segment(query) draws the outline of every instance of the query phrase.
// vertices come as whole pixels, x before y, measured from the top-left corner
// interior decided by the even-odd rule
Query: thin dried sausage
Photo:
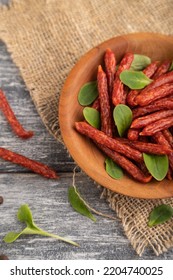
[[[98,97],[93,103],[91,107],[99,111],[100,111],[100,101]]]
[[[130,140],[134,141],[138,140],[139,134],[139,130],[131,128],[129,128],[127,134],[127,138]]]
[[[120,75],[122,71],[127,70],[129,69],[134,58],[134,54],[130,53],[126,53],[120,63],[118,69],[116,73],[116,77],[114,81],[112,95],[112,102],[115,106],[121,103],[124,103],[124,100],[127,98],[123,95],[126,95],[126,91],[124,91],[124,87],[123,84],[120,79],[119,76]]]
[[[166,117],[171,116],[173,115],[173,110],[164,110],[150,114],[147,115],[142,117],[136,118],[131,124],[131,128],[138,129],[143,127],[149,124]]]
[[[153,89],[151,89],[147,91],[141,91],[138,95],[135,100],[136,103],[141,106],[145,106],[156,100],[167,96],[172,94],[173,92],[173,84],[167,84],[169,83],[162,85],[157,87]]]
[[[144,69],[143,72],[148,78],[151,78],[153,74],[154,74],[157,69],[158,65],[158,62],[156,61],[154,62],[153,62]],[[140,91],[141,90],[132,90],[128,93],[127,98],[127,104],[131,106],[132,106],[132,107],[137,105],[135,100]]]
[[[150,175],[146,175],[134,164],[129,160],[117,152],[115,151],[113,151],[107,147],[103,146],[104,145],[99,145],[99,148],[108,156],[115,162],[125,170],[126,170],[128,174],[129,174],[135,179],[143,183],[148,183],[152,178],[152,176]]]
[[[108,91],[107,80],[106,75],[101,66],[100,64],[98,68],[97,79],[97,83],[99,95],[100,104],[101,120],[101,130],[109,136],[112,137],[112,118],[110,104],[109,96]]]
[[[165,61],[161,63],[161,64],[158,68],[154,74],[152,78],[155,79],[164,74],[167,73],[170,67],[171,63],[169,60],[165,60]]]
[[[120,142],[119,140],[111,138],[104,133],[84,122],[75,122],[75,127],[78,132],[87,136],[98,143],[99,144],[106,146],[111,149],[116,151],[126,156],[127,157],[139,162],[143,161],[142,153],[137,150],[130,147],[130,146]]]
[[[132,111],[133,115],[133,119],[134,119],[141,116],[157,111],[164,109],[173,109],[173,97],[171,96],[169,97],[162,98],[153,102],[153,103],[146,106],[134,108]]]
[[[29,169],[36,173],[37,173],[45,177],[52,179],[56,179],[59,177],[56,173],[56,172],[46,165],[28,158],[22,155],[16,153],[12,151],[8,150],[4,148],[0,148],[0,158],[2,158],[7,161],[20,165]]]
[[[135,149],[139,150],[141,152],[153,154],[163,155],[167,154],[168,155],[172,153],[173,151],[171,148],[166,145],[165,146],[162,142],[162,145],[149,142],[133,141],[129,140],[126,138],[116,138],[116,140],[120,142],[130,146]]]
[[[166,129],[162,131],[163,134],[166,139],[172,148],[173,148],[173,136],[169,129]]]
[[[114,52],[110,49],[108,48],[105,53],[104,59],[105,65],[105,69],[107,77],[108,85],[109,95],[111,100],[112,94],[112,92],[114,77],[116,69],[116,60]]]
[[[164,74],[160,76],[152,82],[141,91],[141,93],[144,92],[148,92],[150,90],[158,87],[168,83],[172,83],[173,81],[173,71],[171,71],[169,72]]]
[[[22,138],[25,139],[29,138],[33,136],[33,132],[31,131],[26,131],[17,119],[7,100],[2,90],[0,90],[0,108],[2,111],[7,120],[11,127],[14,132],[17,136]]]
[[[113,87],[112,98],[112,102],[114,106],[118,105],[119,104],[124,104],[124,100],[126,99],[124,95],[125,95],[124,89],[124,85],[123,84],[119,78],[120,77],[117,77],[114,83]]]
[[[172,126],[173,124],[173,116],[169,116],[171,117],[164,118],[161,120],[156,121],[144,127],[144,128],[140,133],[140,135],[144,135],[151,136],[155,134],[157,132],[168,128]]]
[[[165,137],[163,133],[163,131],[160,131],[156,133],[151,137],[155,140],[156,143],[167,146],[169,148],[171,148],[171,146]],[[169,161],[169,169],[167,174],[167,178],[170,180],[172,180],[173,163],[173,157],[172,153],[168,155]]]

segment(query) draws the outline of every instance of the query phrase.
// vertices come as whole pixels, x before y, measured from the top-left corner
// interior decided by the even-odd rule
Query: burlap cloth
[[[65,80],[69,72],[79,58],[87,51],[94,46],[109,38],[122,34],[143,31],[155,32],[172,35],[173,4],[173,0],[157,0],[153,1],[147,0],[140,1],[136,0],[46,0],[15,0],[8,6],[2,6],[0,10],[0,37],[6,44],[15,64],[19,67],[20,71],[37,109],[45,125],[58,141],[60,137],[59,125],[57,118],[57,109],[60,91]],[[105,189],[104,194],[111,208],[115,210],[117,214],[121,219],[124,230],[132,245],[138,254],[142,254],[146,246],[151,246],[157,256],[158,255],[168,250],[173,244],[173,223],[170,221],[164,224],[151,229],[147,227],[148,213],[157,205],[163,203],[169,204],[173,206],[173,199],[159,200],[151,200],[135,199],[114,193]]]

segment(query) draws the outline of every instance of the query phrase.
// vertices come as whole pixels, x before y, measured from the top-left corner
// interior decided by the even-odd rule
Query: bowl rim
[[[82,56],[79,59],[69,73],[67,78],[63,86],[60,94],[59,105],[58,104],[59,110],[59,119],[60,129],[62,137],[64,144],[72,157],[77,164],[89,177],[95,181],[100,185],[103,185],[98,181],[91,174],[91,170],[87,170],[83,162],[78,160],[74,151],[71,151],[71,147],[68,142],[69,142],[69,137],[67,140],[66,133],[63,132],[66,127],[64,124],[64,114],[63,110],[65,109],[64,104],[64,96],[69,92],[70,88],[71,81],[80,68],[82,63],[88,59],[90,59],[100,51],[104,49],[117,40],[129,40],[133,39],[137,40],[141,36],[149,38],[157,37],[158,39],[162,39],[173,45],[173,36],[159,33],[147,32],[135,32],[121,35],[114,37],[102,42],[88,51]],[[136,186],[140,184],[139,182],[134,182],[132,178],[129,179],[125,174],[125,179],[128,180],[128,185],[131,189],[127,193],[127,191],[118,187],[116,190],[110,186],[102,186],[116,193],[135,198],[146,199],[155,199],[168,198],[173,197],[173,186],[171,192],[165,192],[165,195],[162,191],[155,194],[152,189],[153,185],[149,183],[145,184],[141,184],[145,187],[150,185],[149,192],[148,194],[146,189],[143,193],[143,195],[135,194],[135,190]],[[159,189],[160,182],[154,182],[154,185],[158,184],[158,191]],[[119,186],[120,181],[113,179],[116,183]],[[96,147],[91,145],[91,150],[96,149]],[[171,184],[168,181],[166,185]],[[135,187],[131,186],[133,183]],[[84,136],[79,136],[82,137]],[[86,140],[89,141],[91,140]]]

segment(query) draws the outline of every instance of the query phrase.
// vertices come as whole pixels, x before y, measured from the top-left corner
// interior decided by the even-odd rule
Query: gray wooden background
[[[4,197],[4,202],[0,207],[0,255],[3,254],[7,255],[9,259],[15,260],[20,259],[97,259],[107,260],[114,259],[173,259],[173,249],[157,257],[149,247],[140,258],[133,249],[129,241],[126,237],[119,219],[113,220],[97,216],[97,222],[95,223],[74,211],[69,204],[67,197],[67,191],[72,182],[74,163],[62,146],[48,133],[39,116],[17,68],[12,61],[4,43],[0,41],[0,86],[4,91],[17,117],[26,129],[33,130],[35,134],[30,140],[21,140],[13,134],[2,113],[0,111],[0,146],[7,148],[31,158],[49,165],[55,169],[60,176],[60,180],[48,180],[34,174],[26,169],[0,159],[0,195]],[[19,207],[25,203],[29,205],[33,213],[34,219],[38,226],[50,232],[67,237],[79,243],[79,248],[70,245],[50,238],[37,236],[23,236],[15,242],[11,244],[4,243],[2,239],[8,231],[18,231],[24,226],[17,221],[16,214]],[[101,190],[97,189],[92,180],[82,173],[78,172],[76,176],[76,183],[82,195],[92,207],[104,213],[115,216],[114,212],[110,210],[108,205],[104,199],[100,199]],[[0,3],[7,3],[7,0],[1,0]]]

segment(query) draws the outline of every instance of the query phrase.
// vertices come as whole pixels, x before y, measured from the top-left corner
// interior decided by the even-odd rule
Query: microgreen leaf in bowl
[[[87,106],[89,105],[97,98],[98,94],[97,85],[97,81],[90,81],[92,82],[85,83],[81,88],[78,95],[78,100],[79,104],[83,106]]]
[[[143,156],[145,164],[147,168],[150,173],[156,180],[160,181],[164,179],[167,174],[169,166],[169,163],[167,155],[161,155],[149,154],[143,153]]]
[[[131,65],[130,70],[139,71],[143,70],[145,68],[151,63],[151,59],[148,56],[139,54],[134,54],[134,58]]]
[[[130,126],[132,121],[132,112],[130,108],[126,105],[122,104],[119,104],[114,108],[113,115],[114,120],[117,127],[118,132],[121,138],[125,133]]]
[[[96,109],[89,107],[85,107],[83,110],[83,114],[86,121],[92,126],[98,129],[100,128],[100,114]]]
[[[123,177],[123,171],[121,167],[114,162],[111,158],[107,157],[105,160],[106,170],[107,174],[113,178],[115,179],[119,179]]]
[[[150,84],[153,80],[148,78],[142,71],[125,70],[121,72],[120,76],[120,80],[131,89],[142,89],[146,86]]]

